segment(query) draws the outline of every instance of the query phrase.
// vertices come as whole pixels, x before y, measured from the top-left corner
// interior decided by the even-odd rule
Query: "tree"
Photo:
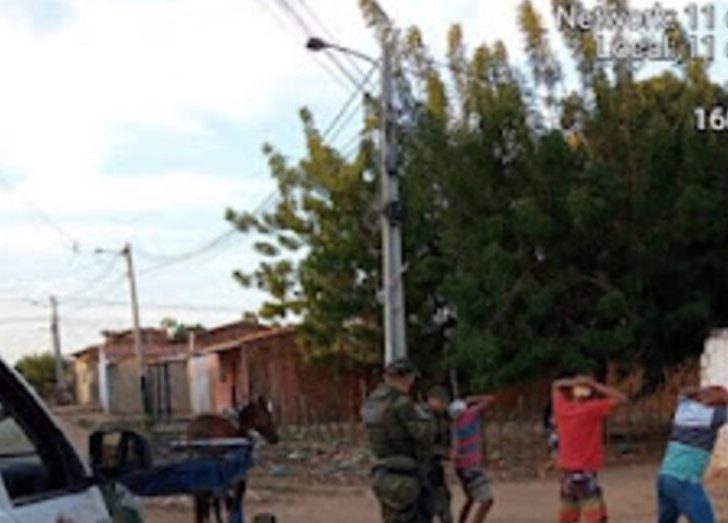
[[[51,388],[56,384],[55,367],[55,358],[52,353],[48,352],[24,356],[15,364],[15,368],[39,393],[44,395],[50,392]]]
[[[188,340],[190,334],[194,333],[198,334],[206,332],[206,328],[201,324],[188,324],[182,323],[173,318],[164,318],[161,322],[161,327],[166,330],[169,336],[172,341],[180,342]]]
[[[244,286],[255,286],[268,292],[270,297],[259,312],[263,320],[281,320],[291,315],[302,315],[301,333],[312,357],[319,359],[334,356],[366,366],[377,361],[377,350],[381,337],[379,322],[379,306],[375,299],[378,283],[378,219],[376,211],[376,178],[370,175],[373,168],[373,145],[366,139],[355,157],[347,158],[325,143],[310,114],[304,109],[301,114],[309,155],[294,166],[270,145],[264,147],[272,173],[278,183],[281,198],[275,208],[259,217],[250,213],[228,210],[227,218],[243,231],[256,234],[261,239],[254,246],[265,260],[253,273],[236,272],[235,276]]]
[[[728,255],[728,217],[719,210],[728,203],[728,180],[719,172],[728,155],[718,133],[697,132],[693,120],[694,107],[728,106],[727,94],[710,81],[707,64],[680,51],[680,38],[674,38],[680,69],[638,80],[639,66],[621,59],[609,67],[595,58],[594,36],[561,28],[581,85],[566,85],[565,66],[557,61],[538,12],[525,0],[518,11],[531,71],[514,69],[503,43],[482,44],[469,52],[461,28],[454,25],[448,36],[449,51],[444,68],[432,59],[420,32],[412,27],[396,45],[397,91],[401,106],[407,108],[401,131],[403,196],[408,210],[405,237],[408,344],[415,359],[428,372],[437,375],[455,366],[467,385],[494,387],[554,369],[603,370],[608,362],[642,366],[658,380],[663,369],[698,354],[709,328],[726,322],[728,274],[721,261]],[[282,318],[292,312],[303,317],[302,335],[316,355],[346,354],[354,362],[372,364],[380,359],[379,260],[376,196],[375,147],[367,138],[375,113],[369,109],[359,156],[349,161],[324,141],[307,110],[301,114],[308,146],[307,156],[295,165],[271,147],[265,148],[282,196],[276,210],[260,218],[229,210],[228,215],[242,230],[268,238],[257,247],[267,259],[253,274],[237,274],[239,281],[268,291],[272,297],[260,313],[269,318]],[[365,20],[381,35],[391,33],[391,23],[374,0],[361,0]],[[577,5],[579,0],[552,0],[553,7]]]

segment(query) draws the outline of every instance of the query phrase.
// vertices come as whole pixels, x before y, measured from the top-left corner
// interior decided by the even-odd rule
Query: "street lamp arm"
[[[320,51],[328,49],[332,49],[355,57],[368,62],[374,65],[380,65],[380,60],[375,59],[365,54],[350,48],[328,42],[318,37],[311,37],[307,42],[306,47],[312,51]]]

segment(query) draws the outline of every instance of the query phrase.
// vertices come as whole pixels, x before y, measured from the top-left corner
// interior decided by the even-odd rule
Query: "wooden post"
[[[501,460],[504,453],[503,452],[503,427],[504,423],[503,414],[503,410],[501,406],[498,406],[495,413],[497,436],[498,455]]]
[[[541,439],[539,427],[537,421],[539,418],[537,415],[539,399],[536,388],[531,388],[529,398],[527,404],[527,410],[528,422],[527,443],[529,451],[529,464],[528,471],[529,477],[536,468],[540,460]]]
[[[514,423],[514,429],[517,433],[516,435],[518,450],[517,448],[518,460],[517,467],[522,467],[525,460],[524,453],[524,434],[523,425],[525,416],[524,413],[524,398],[523,394],[519,394],[518,399],[518,405],[516,415],[517,418]]]

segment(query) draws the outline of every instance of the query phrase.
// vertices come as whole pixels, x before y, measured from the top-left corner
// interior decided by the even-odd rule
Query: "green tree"
[[[266,290],[270,297],[259,312],[262,320],[276,321],[299,315],[303,318],[301,333],[312,357],[322,360],[332,356],[367,367],[378,361],[377,350],[380,344],[379,306],[376,300],[379,255],[376,176],[372,176],[374,148],[370,141],[364,140],[355,158],[346,158],[324,141],[311,115],[304,109],[301,114],[308,151],[308,156],[294,165],[271,146],[264,147],[272,173],[278,183],[281,198],[274,209],[260,216],[228,209],[227,218],[243,231],[257,235],[256,249],[264,260],[253,273],[236,272],[235,276],[241,284]]]
[[[728,157],[719,133],[697,132],[693,119],[694,107],[728,106],[727,94],[710,81],[708,65],[681,53],[676,71],[639,79],[638,65],[619,60],[609,67],[595,59],[594,36],[561,28],[579,79],[578,89],[565,83],[565,66],[557,60],[541,17],[529,1],[522,2],[518,15],[530,68],[526,73],[513,67],[502,42],[480,45],[469,51],[460,26],[450,29],[445,67],[433,60],[419,30],[412,28],[396,44],[397,90],[401,105],[409,110],[401,134],[403,194],[408,211],[405,232],[408,345],[418,364],[434,375],[456,367],[467,385],[496,386],[557,368],[600,371],[611,361],[643,366],[658,380],[663,369],[699,353],[709,328],[726,323],[728,275],[721,262],[728,254],[728,216],[719,211],[728,203],[728,181],[720,172]],[[308,151],[296,165],[269,146],[265,149],[282,198],[275,210],[261,218],[229,210],[228,215],[242,230],[266,237],[257,250],[268,259],[252,274],[237,274],[240,282],[266,290],[272,297],[260,313],[266,318],[281,318],[292,313],[303,317],[302,335],[317,356],[345,354],[357,362],[375,363],[380,356],[379,251],[376,203],[375,144],[364,138],[358,156],[350,161],[323,141],[309,112],[302,113]],[[379,35],[392,34],[391,23],[374,0],[361,0],[364,17]],[[376,115],[371,109],[363,125],[366,138]],[[578,5],[577,0],[553,0],[552,7]]]
[[[173,318],[164,318],[160,324],[162,328],[166,330],[173,341],[180,342],[188,340],[190,334],[194,332],[198,334],[206,332],[206,328],[200,323],[194,324],[185,324]]]
[[[16,370],[38,391],[43,394],[47,393],[52,386],[56,384],[55,367],[55,358],[52,353],[47,352],[24,356],[15,365]]]

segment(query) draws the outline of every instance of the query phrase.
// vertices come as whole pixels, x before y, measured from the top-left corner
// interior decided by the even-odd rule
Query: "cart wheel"
[[[252,523],[277,523],[277,519],[274,515],[267,513],[263,513],[265,514],[258,514],[254,516],[253,521]]]

